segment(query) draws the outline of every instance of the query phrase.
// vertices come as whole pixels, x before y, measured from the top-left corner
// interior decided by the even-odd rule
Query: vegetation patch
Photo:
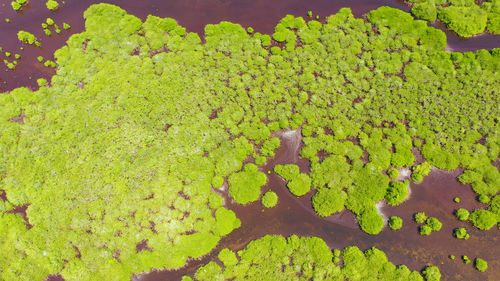
[[[281,20],[272,36],[248,31],[236,23],[225,22],[205,27],[204,44],[198,34],[188,32],[173,19],[148,16],[144,22],[112,4],[92,5],[84,14],[86,31],[71,36],[65,46],[55,52],[55,61],[40,59],[45,65],[56,68],[56,74],[38,90],[19,88],[0,96],[0,188],[7,198],[0,211],[0,280],[44,280],[47,275],[59,273],[66,280],[130,280],[132,274],[158,268],[175,269],[212,251],[222,237],[242,224],[233,212],[225,208],[220,193],[227,191],[235,202],[245,204],[258,201],[268,177],[259,168],[280,144],[273,136],[280,130],[299,130],[303,135],[300,156],[311,163],[310,174],[300,173],[298,167],[285,165],[280,173],[293,195],[302,196],[314,188],[313,207],[322,217],[346,208],[356,215],[361,229],[370,234],[378,234],[385,222],[375,207],[382,199],[397,205],[406,197],[405,183],[391,182],[387,170],[404,168],[413,171],[412,180],[420,181],[435,167],[452,171],[459,166],[465,170],[458,180],[470,184],[475,192],[492,198],[485,209],[472,211],[468,219],[479,229],[490,229],[500,218],[500,174],[493,164],[500,153],[498,93],[500,77],[500,49],[463,53],[446,52],[446,34],[400,10],[383,7],[368,13],[366,19],[356,18],[345,8],[321,22],[288,15]],[[342,255],[344,263],[363,264],[367,254],[353,248]],[[351,279],[366,275],[358,265],[345,268],[345,277]],[[408,269],[396,269],[384,262],[384,271],[411,276]],[[301,260],[302,276],[311,276],[317,267],[310,266]],[[15,207],[25,207],[27,222],[19,215],[6,212]],[[209,276],[221,266],[213,262],[198,277]],[[150,250],[137,252],[136,246],[146,240]],[[425,162],[416,165],[414,150],[421,152]],[[323,254],[316,263],[327,264]],[[318,248],[325,248],[324,242],[315,242]],[[10,122],[21,117],[24,122]]]
[[[418,281],[429,280],[438,281],[442,277],[439,269],[435,266],[426,267],[422,272],[412,271],[404,265],[395,265],[388,260],[384,252],[374,247],[363,252],[358,247],[352,246],[341,250],[335,249],[331,251],[322,239],[315,237],[300,237],[293,235],[287,238],[267,235],[259,239],[252,241],[243,249],[236,253],[226,248],[219,253],[218,260],[225,266],[221,267],[216,261],[212,261],[197,270],[193,278],[184,275],[183,281],[196,280],[200,281],[217,280],[346,280],[363,280],[367,278],[371,280],[401,280]]]

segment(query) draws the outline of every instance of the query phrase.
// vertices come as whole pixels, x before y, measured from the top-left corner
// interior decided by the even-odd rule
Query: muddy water
[[[443,275],[443,280],[486,280],[497,281],[500,274],[500,261],[497,257],[500,247],[500,237],[498,229],[484,232],[476,230],[468,223],[459,221],[453,216],[453,211],[461,206],[468,209],[482,208],[486,206],[476,201],[475,196],[470,187],[459,183],[456,179],[459,171],[449,172],[434,170],[421,184],[411,184],[411,194],[408,200],[398,207],[382,206],[379,210],[387,217],[394,215],[402,217],[404,221],[404,227],[398,231],[393,231],[386,227],[379,235],[373,236],[363,233],[359,228],[352,213],[345,211],[325,219],[318,217],[311,208],[310,199],[312,192],[299,199],[292,195],[287,189],[284,180],[272,172],[268,177],[268,183],[262,191],[273,190],[279,195],[278,206],[266,210],[258,202],[243,206],[231,203],[229,198],[226,198],[227,206],[236,212],[242,223],[242,227],[222,239],[216,250],[203,259],[189,262],[186,267],[176,271],[155,271],[147,274],[134,276],[133,281],[149,281],[180,280],[182,275],[194,273],[198,267],[215,258],[217,252],[226,247],[235,250],[243,249],[246,244],[267,234],[317,236],[325,240],[331,248],[343,248],[352,244],[364,249],[374,246],[386,252],[390,261],[396,264],[404,264],[413,270],[420,270],[427,265],[438,265]],[[289,137],[282,137],[282,145],[278,151],[276,157],[261,169],[266,172],[270,170],[277,164],[295,163],[301,167],[302,172],[307,172],[308,163],[298,157],[299,142],[296,134],[289,134]],[[412,219],[413,213],[424,210],[428,216],[437,217],[443,224],[443,229],[428,236],[418,235],[418,225]],[[489,269],[484,273],[477,272],[471,264],[465,264],[459,259],[463,254],[472,258],[481,257],[489,261]],[[472,237],[467,241],[455,239],[452,234],[456,227],[466,227]],[[453,197],[459,197],[463,200],[458,204],[453,202]],[[455,261],[448,258],[449,253],[458,257]]]
[[[0,0],[0,45],[6,51],[21,54],[22,58],[15,71],[7,71],[2,62],[0,66],[0,91],[8,91],[16,87],[25,86],[36,88],[36,78],[49,78],[55,73],[54,69],[47,68],[36,61],[36,57],[41,56],[52,60],[54,51],[63,46],[70,34],[83,31],[84,27],[83,12],[92,4],[100,2],[112,3],[120,6],[129,12],[143,19],[149,14],[165,17],[173,17],[190,31],[202,34],[205,24],[216,23],[225,20],[239,23],[245,27],[250,26],[262,33],[271,33],[277,22],[286,14],[300,15],[305,16],[309,9],[322,18],[338,11],[342,7],[351,7],[355,16],[359,17],[371,10],[384,5],[409,11],[409,7],[401,2],[394,0],[295,0],[182,0],[169,1],[147,0],[140,1],[126,0],[94,1],[90,0],[68,1],[56,12],[49,11],[45,6],[45,1],[31,1],[18,14],[10,8],[10,0]],[[491,49],[495,47],[500,47],[500,36],[485,34],[469,39],[458,38],[453,32],[448,32],[448,49],[456,51],[468,51],[484,48]],[[64,31],[59,35],[55,34],[48,38],[43,32],[41,24],[48,17],[52,17],[60,27],[64,21],[72,26],[70,32]],[[19,30],[26,30],[34,33],[42,44],[41,48],[30,46],[24,46],[25,50],[21,51],[16,35]],[[0,54],[1,61],[7,57]],[[10,23],[5,22],[5,18],[11,19]]]

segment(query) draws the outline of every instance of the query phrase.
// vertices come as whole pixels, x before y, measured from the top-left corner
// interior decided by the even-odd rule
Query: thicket
[[[287,238],[268,235],[259,239],[251,241],[245,248],[235,253],[227,248],[222,250],[218,256],[219,261],[223,264],[223,268],[214,260],[199,268],[195,274],[194,279],[199,281],[220,280],[344,280],[401,280],[418,281],[429,280],[438,281],[442,277],[438,268],[434,266],[426,267],[421,274],[416,271],[412,271],[404,265],[393,265],[387,258],[384,252],[374,247],[363,252],[356,246],[347,247],[342,250],[335,249],[331,251],[322,239],[315,237],[300,237],[293,235]],[[184,276],[182,280],[194,280],[190,277]]]
[[[465,169],[459,180],[470,184],[476,193],[493,197],[485,214],[471,215],[478,226],[489,226],[493,217],[499,221],[500,174],[491,161],[496,161],[500,150],[499,127],[500,49],[463,53],[447,53],[445,33],[399,10],[385,7],[369,12],[366,19],[355,18],[349,9],[342,9],[323,23],[290,16],[283,17],[272,36],[249,32],[237,24],[223,22],[205,27],[204,44],[198,34],[188,32],[173,19],[148,16],[144,22],[112,4],[92,5],[85,13],[85,31],[71,36],[65,46],[55,52],[57,74],[37,91],[21,88],[0,95],[0,187],[7,199],[3,209],[26,205],[27,225],[20,215],[0,212],[0,280],[44,280],[48,274],[60,273],[66,280],[130,280],[131,274],[157,268],[178,268],[184,266],[188,258],[197,258],[210,252],[224,235],[241,224],[232,211],[225,209],[220,194],[226,186],[233,200],[242,204],[259,200],[267,176],[257,167],[279,144],[271,137],[279,130],[303,129],[301,157],[311,161],[311,170],[288,188],[297,195],[315,188],[316,209],[326,215],[345,208],[355,213],[363,230],[371,234],[379,233],[384,223],[374,204],[382,200],[403,201],[403,188],[395,187],[386,172],[392,168],[409,168],[419,181],[432,166],[452,170],[459,166]],[[427,162],[415,167],[414,149],[420,150]],[[151,250],[136,252],[136,245],[145,242]]]
[[[447,28],[454,31],[459,35],[463,37],[470,37],[487,31],[494,34],[500,34],[500,2],[496,0],[479,1],[479,2],[464,0],[448,0],[444,1],[426,0],[419,1],[409,0],[405,0],[413,5],[411,9],[412,14],[421,19],[431,21],[435,21],[437,17],[445,24]]]

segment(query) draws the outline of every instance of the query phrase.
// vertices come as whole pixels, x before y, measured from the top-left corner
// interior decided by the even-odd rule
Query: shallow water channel
[[[452,213],[457,208],[484,208],[483,204],[477,202],[469,186],[458,183],[456,177],[460,171],[450,172],[435,170],[420,184],[411,184],[411,197],[398,207],[380,206],[380,211],[386,216],[397,215],[404,219],[404,227],[397,232],[386,228],[378,235],[374,236],[363,233],[359,228],[352,213],[345,211],[325,219],[318,217],[311,208],[310,200],[312,192],[301,198],[295,198],[287,189],[283,180],[272,172],[262,192],[272,189],[279,195],[279,203],[275,208],[264,209],[259,202],[243,206],[231,203],[230,198],[225,197],[227,207],[234,210],[242,222],[242,226],[223,239],[214,251],[200,260],[190,261],[185,268],[175,271],[158,271],[134,276],[133,281],[148,281],[179,280],[181,275],[194,273],[198,267],[214,258],[218,251],[226,247],[236,250],[244,247],[248,242],[268,234],[318,236],[325,240],[331,248],[341,248],[351,245],[359,246],[363,250],[373,246],[385,251],[390,261],[396,264],[405,264],[413,270],[419,270],[430,264],[439,266],[445,280],[500,280],[500,261],[497,257],[500,250],[500,231],[496,228],[487,232],[475,230],[470,224],[458,221]],[[361,17],[367,12],[380,6],[386,5],[409,11],[409,7],[399,1],[379,0],[277,0],[273,1],[261,0],[246,1],[240,0],[197,0],[153,1],[111,0],[106,2],[118,5],[144,20],[148,14],[164,17],[173,17],[190,31],[202,33],[204,25],[225,20],[240,23],[243,27],[252,26],[257,32],[270,33],[279,20],[287,14],[303,16],[310,10],[316,15],[324,17],[337,12],[342,7],[351,7],[355,16]],[[10,8],[10,0],[0,0],[0,45],[6,51],[21,54],[22,58],[15,71],[0,71],[0,91],[7,91],[20,86],[36,87],[36,79],[42,77],[48,78],[56,72],[35,61],[38,55],[53,60],[53,52],[62,46],[70,35],[84,30],[83,12],[91,4],[104,1],[79,0],[66,2],[57,13],[45,9],[45,1],[33,1],[18,14]],[[261,169],[266,172],[278,164],[293,163],[298,164],[303,172],[307,171],[309,163],[298,158],[298,150],[301,144],[298,134],[289,133],[282,136],[282,144],[276,157]],[[485,34],[468,39],[460,38],[447,31],[449,51],[469,51],[483,48],[490,49],[500,46],[500,36]],[[418,225],[412,221],[412,214],[419,211],[425,211],[427,215],[439,218],[443,223],[442,230],[429,236],[418,235]],[[60,35],[45,36],[40,25],[49,16],[58,23],[67,22],[72,26],[71,30]],[[32,31],[40,40],[43,48],[25,46],[25,51],[19,51],[20,45],[15,34],[20,30]],[[485,258],[489,263],[489,269],[484,273],[477,272],[471,264],[464,264],[459,258],[463,255]],[[466,241],[453,238],[452,233],[455,227],[466,227],[472,236]],[[463,201],[458,204],[453,202],[453,197],[460,197]],[[63,280],[58,276],[50,276],[48,280]],[[456,260],[447,259],[449,254],[457,256]],[[4,18],[10,18],[12,23],[5,23]]]

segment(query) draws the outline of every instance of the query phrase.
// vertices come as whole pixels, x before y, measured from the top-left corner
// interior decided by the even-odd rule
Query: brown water
[[[470,187],[459,183],[456,178],[460,171],[450,172],[435,170],[419,184],[411,184],[411,194],[408,200],[398,207],[385,206],[380,209],[386,217],[394,215],[402,217],[404,221],[404,227],[398,231],[391,230],[387,227],[378,235],[374,236],[366,234],[360,230],[353,214],[347,211],[323,219],[316,215],[309,204],[312,192],[298,199],[288,191],[283,180],[273,172],[268,177],[268,184],[263,188],[264,192],[271,189],[279,195],[278,206],[267,210],[257,202],[243,206],[231,203],[226,197],[227,207],[235,211],[242,222],[242,226],[223,239],[213,252],[200,260],[190,261],[185,268],[174,271],[154,271],[146,274],[134,276],[133,281],[149,281],[180,280],[181,276],[187,274],[192,275],[198,267],[215,258],[217,252],[226,247],[235,250],[243,249],[246,244],[267,234],[317,236],[325,240],[330,248],[343,248],[352,244],[364,249],[374,246],[384,251],[393,264],[404,264],[413,270],[419,270],[428,265],[438,265],[443,275],[442,280],[483,280],[498,281],[500,274],[500,261],[497,257],[500,250],[500,241],[499,230],[481,231],[474,229],[469,223],[458,221],[452,212],[459,207],[470,209],[486,207],[477,201]],[[275,158],[263,167],[262,171],[272,170],[273,166],[277,164],[295,163],[301,167],[302,172],[307,172],[308,163],[298,157],[300,138],[284,138]],[[418,224],[412,221],[413,214],[424,210],[428,216],[437,217],[443,224],[441,231],[433,233],[429,236],[421,236],[418,232]],[[483,274],[474,269],[472,264],[464,264],[460,258],[463,254],[472,258],[479,257],[486,259],[489,263],[489,269]],[[453,228],[466,227],[472,237],[467,241],[456,239],[452,236]],[[463,200],[458,204],[453,202],[453,197],[459,197]],[[454,260],[448,259],[450,253],[458,257]]]
[[[287,14],[291,14],[305,16],[309,9],[322,18],[335,13],[342,7],[351,7],[355,16],[360,17],[371,10],[384,5],[409,11],[409,7],[398,0],[276,0],[272,1],[264,0],[178,0],[172,1],[160,0],[121,0],[99,1],[86,0],[68,1],[56,12],[49,11],[45,6],[45,1],[32,1],[18,13],[12,10],[10,6],[11,0],[0,0],[0,45],[8,52],[21,54],[22,58],[15,71],[1,71],[7,69],[1,61],[0,68],[0,91],[8,91],[16,87],[25,86],[36,88],[36,78],[49,78],[56,72],[44,66],[36,61],[36,57],[40,55],[48,59],[53,59],[53,52],[64,45],[70,34],[80,32],[84,29],[83,13],[92,3],[105,2],[115,4],[144,20],[149,13],[162,17],[173,17],[190,31],[202,34],[204,26],[211,23],[217,23],[223,20],[240,23],[243,27],[252,26],[257,31],[264,33],[271,33],[279,20]],[[460,51],[470,51],[484,48],[489,49],[500,47],[500,36],[485,34],[468,39],[459,38],[452,32],[447,33],[449,50]],[[53,18],[60,27],[64,21],[72,26],[70,32],[64,31],[58,36],[54,31],[52,37],[47,37],[43,32],[40,24],[48,17]],[[19,30],[26,30],[35,34],[42,44],[41,48],[26,45],[24,51],[18,50],[21,46],[16,35]],[[4,18],[10,18],[12,23],[5,23]],[[0,53],[0,58],[3,62],[4,55]]]
[[[498,229],[485,232],[475,230],[468,224],[455,219],[452,212],[457,207],[473,208],[485,206],[473,200],[475,196],[468,186],[460,184],[455,180],[457,173],[434,171],[420,184],[412,184],[411,198],[400,207],[382,207],[385,216],[398,215],[406,221],[401,231],[384,230],[378,236],[370,236],[360,231],[352,213],[346,212],[323,219],[316,216],[310,206],[311,193],[299,199],[290,194],[286,188],[283,180],[274,174],[269,175],[269,182],[263,190],[272,189],[279,194],[278,206],[271,209],[263,209],[258,202],[246,206],[234,205],[227,197],[228,207],[234,210],[242,221],[242,227],[222,239],[216,250],[199,261],[193,261],[181,270],[169,272],[158,271],[132,277],[137,281],[178,280],[183,274],[192,274],[198,267],[212,259],[221,248],[241,249],[250,241],[269,234],[317,236],[323,238],[331,248],[342,248],[349,245],[356,245],[364,249],[375,246],[385,251],[390,260],[396,264],[405,264],[417,271],[429,264],[439,265],[445,280],[500,280],[500,262],[495,256],[500,250]],[[202,33],[204,25],[225,20],[240,23],[243,27],[252,26],[257,31],[270,34],[277,22],[286,14],[305,16],[308,10],[321,17],[336,13],[341,7],[350,6],[356,16],[362,16],[369,11],[383,5],[395,7],[406,11],[410,8],[399,1],[379,0],[277,0],[273,1],[213,0],[140,1],[124,0],[106,1],[118,5],[129,12],[143,19],[149,14],[165,17],[173,17],[190,31]],[[0,0],[0,45],[6,51],[21,54],[22,59],[15,71],[1,71],[6,67],[0,65],[0,93],[21,86],[36,88],[36,79],[41,77],[48,78],[54,74],[54,70],[46,68],[35,60],[38,55],[53,60],[53,52],[62,46],[71,34],[84,31],[83,11],[91,4],[104,1],[79,0],[66,2],[57,13],[45,9],[45,1],[33,1],[18,14],[10,8],[10,0]],[[468,39],[460,38],[448,31],[448,50],[467,51],[500,47],[500,36],[485,34]],[[297,139],[291,138],[284,141],[275,159],[262,169],[268,171],[276,164],[295,163],[300,165],[303,172],[307,171],[309,163],[299,160],[296,152],[300,143]],[[428,215],[438,217],[443,223],[443,230],[426,237],[417,234],[418,225],[412,222],[411,217],[416,211],[425,211]],[[485,274],[474,270],[472,264],[464,265],[459,258],[453,261],[447,258],[447,254],[467,255],[471,258],[478,256],[489,261],[489,269]],[[64,21],[72,26],[70,32],[64,31],[59,35],[45,36],[40,25],[48,16],[61,26]],[[33,32],[42,43],[42,47],[26,46],[22,52],[15,33],[21,29]],[[472,236],[468,241],[458,240],[452,237],[452,229],[466,226]],[[462,197],[462,203],[456,204],[451,200],[456,196]],[[56,276],[49,276],[49,280],[63,280]],[[10,18],[12,23],[5,23],[4,18]],[[22,213],[22,209],[15,211]]]

